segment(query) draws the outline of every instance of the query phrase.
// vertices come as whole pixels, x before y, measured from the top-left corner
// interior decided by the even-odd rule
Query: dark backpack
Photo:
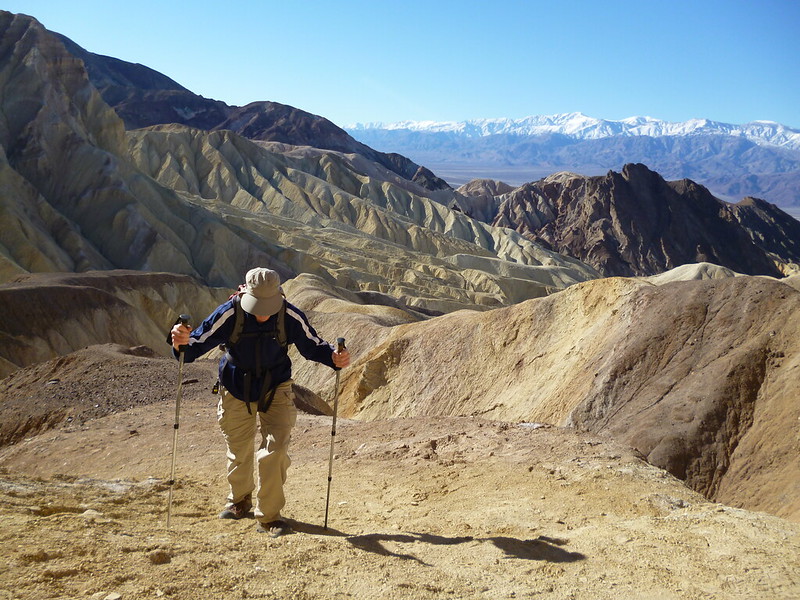
[[[233,360],[227,348],[234,345],[244,336],[251,336],[258,337],[259,347],[261,338],[269,336],[276,340],[285,351],[288,347],[288,341],[285,324],[286,300],[284,299],[277,315],[277,322],[274,330],[248,333],[243,333],[245,317],[245,312],[240,303],[240,294],[235,294],[230,298],[234,300],[235,313],[233,330],[226,343],[220,347],[228,353],[228,360]],[[271,376],[269,370],[261,367],[259,363],[254,370],[244,371],[245,383],[245,396],[249,413],[250,411],[250,389],[253,376],[260,378],[265,376],[268,378],[263,384],[257,407],[258,412],[267,412],[273,400],[276,388],[271,386]]]

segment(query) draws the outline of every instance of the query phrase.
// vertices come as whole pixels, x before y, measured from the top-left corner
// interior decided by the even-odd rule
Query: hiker
[[[227,477],[230,488],[226,506],[218,518],[239,519],[247,516],[253,507],[251,493],[257,491],[253,514],[259,522],[257,529],[276,537],[292,530],[280,514],[285,502],[283,487],[290,462],[288,447],[296,416],[292,386],[291,361],[287,353],[288,344],[294,344],[304,357],[338,370],[349,365],[351,356],[345,348],[340,352],[319,337],[301,310],[285,300],[277,272],[264,268],[254,268],[247,272],[245,285],[227,301],[220,305],[194,330],[177,322],[170,332],[174,354],[179,357],[179,348],[183,345],[184,361],[190,362],[222,344],[226,352],[219,364],[219,388],[218,419],[227,447]],[[256,452],[253,444],[257,420],[260,424],[261,442]],[[258,472],[258,489],[254,481],[254,458]]]

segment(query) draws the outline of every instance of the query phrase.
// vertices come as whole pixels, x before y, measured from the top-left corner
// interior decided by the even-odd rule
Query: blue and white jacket
[[[268,321],[259,324],[254,316],[245,312],[242,334],[237,344],[227,347],[228,352],[221,358],[219,365],[219,381],[234,397],[249,402],[258,402],[265,380],[272,389],[292,377],[292,364],[287,352],[276,339],[277,315],[272,316]],[[226,344],[233,331],[235,319],[235,299],[230,299],[218,307],[200,325],[193,329],[189,342],[184,351],[184,362],[190,362],[222,344]],[[286,301],[285,326],[287,344],[293,344],[305,358],[337,369],[333,363],[334,346],[320,338],[302,311]],[[258,365],[267,372],[260,378],[253,377],[250,385],[249,398],[245,398],[245,372],[255,370]],[[247,335],[259,332],[267,334],[259,336]],[[173,349],[174,356],[179,357],[178,353]]]

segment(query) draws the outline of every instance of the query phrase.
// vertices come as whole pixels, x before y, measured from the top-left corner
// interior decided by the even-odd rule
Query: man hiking
[[[338,369],[349,366],[350,356],[346,349],[337,352],[334,346],[320,338],[302,311],[284,299],[277,272],[264,268],[254,268],[247,272],[245,285],[227,301],[219,306],[195,329],[177,322],[170,332],[174,354],[178,357],[182,349],[185,362],[191,362],[221,344],[226,351],[219,364],[219,386],[218,421],[227,446],[227,476],[229,492],[224,510],[219,514],[219,518],[242,519],[253,507],[251,495],[256,490],[254,516],[259,522],[257,529],[275,537],[291,532],[290,525],[280,516],[286,500],[283,489],[290,463],[288,448],[296,417],[292,384],[291,361],[287,353],[288,344],[293,344],[305,358]],[[258,422],[262,441],[256,453],[253,442]],[[254,465],[258,469],[257,490],[254,480]]]

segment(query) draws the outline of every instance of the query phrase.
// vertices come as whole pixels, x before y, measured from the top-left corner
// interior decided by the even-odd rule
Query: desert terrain
[[[322,117],[267,100],[236,107],[198,96],[148,67],[89,52],[28,16],[0,11],[0,358],[0,600],[281,599],[758,599],[800,599],[800,229],[796,220],[765,200],[722,201],[692,180],[669,181],[640,163],[600,177],[559,172],[517,187],[483,179],[454,190],[428,169],[398,154],[377,153]],[[216,351],[180,370],[164,338],[178,314],[189,313],[195,325],[235,290],[254,265],[277,270],[287,295],[327,341],[345,337],[354,361],[339,377],[291,351],[299,418],[294,432],[286,511],[295,533],[276,539],[257,533],[254,519],[218,520],[226,494],[224,445],[216,423]],[[328,528],[323,527],[334,405],[338,419]],[[169,484],[175,421],[178,427],[175,484]]]
[[[1,599],[134,598],[582,598],[795,598],[800,592],[800,522],[707,499],[667,471],[646,462],[644,453],[606,433],[562,426],[553,422],[475,415],[414,414],[351,419],[356,376],[385,354],[379,340],[388,340],[398,328],[413,336],[405,345],[407,353],[428,338],[436,320],[395,324],[400,318],[391,307],[348,303],[308,277],[285,286],[329,339],[343,332],[352,343],[355,363],[342,374],[328,529],[323,528],[331,431],[334,377],[297,361],[298,395],[305,402],[294,433],[286,513],[296,532],[277,540],[256,532],[254,519],[218,520],[226,492],[224,446],[216,424],[215,359],[204,359],[184,366],[177,462],[170,528],[166,524],[172,438],[178,382],[178,362],[144,346],[94,345],[18,370],[2,380],[5,443],[0,450],[0,515],[6,568],[0,576]],[[400,383],[423,364],[407,356],[409,372],[392,371]],[[468,311],[445,320],[484,318],[486,313]],[[451,355],[445,369],[459,368]],[[794,469],[791,456],[782,468]],[[422,330],[419,340],[407,331]]]
[[[1,576],[2,598],[422,598],[794,598],[800,589],[800,524],[710,502],[667,473],[647,464],[638,453],[607,438],[534,423],[509,423],[465,417],[420,417],[367,422],[338,420],[328,530],[323,529],[331,418],[303,413],[295,430],[286,515],[293,521],[295,533],[275,540],[255,531],[255,520],[217,520],[226,492],[223,443],[215,425],[214,399],[204,383],[213,375],[213,362],[187,369],[171,523],[166,522],[174,402],[169,399],[81,420],[32,436],[1,451],[2,542],[7,565]],[[155,396],[166,392],[158,381],[149,384],[147,374],[175,370],[175,364],[161,358],[137,358],[103,347],[103,367],[127,387],[92,388],[93,395],[120,399],[137,390]],[[75,368],[94,364],[76,357]]]

